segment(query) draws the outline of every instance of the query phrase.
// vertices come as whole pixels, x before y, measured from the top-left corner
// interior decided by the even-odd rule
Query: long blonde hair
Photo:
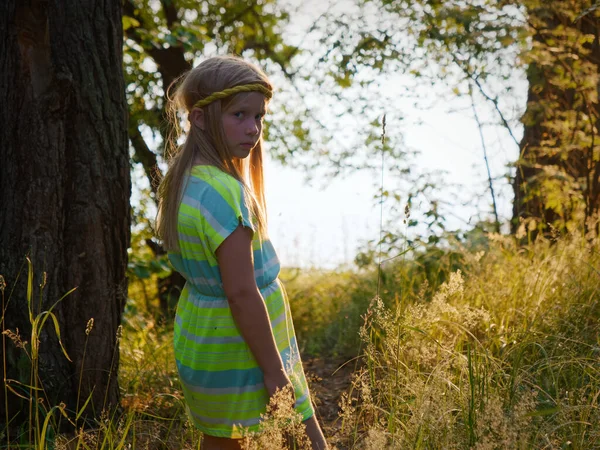
[[[169,162],[169,168],[158,189],[159,202],[156,227],[157,233],[167,250],[178,250],[177,218],[182,195],[184,181],[197,157],[237,179],[243,186],[246,205],[254,220],[260,238],[264,239],[267,235],[266,207],[264,189],[262,135],[248,158],[240,159],[232,156],[227,146],[222,121],[222,113],[239,94],[213,102],[203,107],[204,117],[204,131],[190,123],[189,131],[183,144],[178,147],[177,142],[182,132],[177,112],[183,110],[190,114],[196,102],[212,94],[235,86],[258,83],[272,91],[272,85],[262,70],[254,65],[235,56],[217,56],[206,60],[179,78],[169,87],[167,96],[168,100],[167,111],[171,128],[165,147],[165,154]],[[171,87],[175,87],[174,94],[170,96]]]

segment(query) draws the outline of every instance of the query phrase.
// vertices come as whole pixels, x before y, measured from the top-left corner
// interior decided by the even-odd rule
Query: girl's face
[[[222,115],[222,120],[226,143],[230,152],[234,157],[241,158],[246,158],[259,141],[262,135],[263,124],[263,120],[266,110],[267,99],[264,95],[258,92],[250,92],[233,101]]]

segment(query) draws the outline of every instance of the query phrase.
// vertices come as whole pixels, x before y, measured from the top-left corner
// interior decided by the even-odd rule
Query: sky
[[[312,184],[306,184],[303,171],[282,166],[271,159],[267,159],[265,170],[269,226],[270,234],[283,266],[296,266],[308,268],[332,268],[351,265],[355,255],[367,240],[378,240],[381,212],[377,200],[379,179],[368,173],[357,173],[347,177],[333,179],[328,183],[318,180]],[[457,104],[447,103],[428,111],[425,117],[418,111],[405,110],[405,117],[409,120],[421,122],[407,127],[398,123],[387,123],[387,128],[391,134],[396,126],[401,129],[406,144],[419,150],[418,166],[444,170],[443,183],[460,185],[459,190],[468,198],[486,190],[487,181],[481,141],[477,124],[473,118],[464,113],[450,111]],[[493,175],[499,176],[507,171],[506,164],[517,158],[516,144],[500,129],[492,126],[485,133]],[[486,204],[491,202],[489,195],[482,202],[473,200],[470,204],[453,208],[454,217],[447,217],[449,229],[466,229],[479,207],[491,211]],[[506,220],[511,216],[512,191],[506,179],[495,180],[500,218]],[[412,217],[419,217],[419,205],[413,205]],[[393,181],[384,177],[383,188],[388,188]],[[453,192],[448,191],[447,200],[452,201]],[[389,212],[383,209],[384,222]]]
[[[412,82],[404,76],[373,77],[373,83],[380,83],[383,91],[391,94],[386,105],[373,105],[389,112],[401,111],[402,120],[387,117],[386,134],[401,137],[405,147],[419,151],[416,168],[442,171],[442,197],[454,203],[459,195],[465,204],[454,206],[446,220],[449,229],[467,229],[476,221],[475,214],[482,211],[492,212],[483,152],[485,144],[495,188],[501,222],[507,222],[511,215],[512,190],[505,175],[509,170],[508,165],[517,159],[519,149],[506,130],[498,125],[499,118],[489,103],[481,97],[476,97],[475,107],[483,128],[483,143],[470,101],[447,94],[453,89],[447,86],[432,86],[422,91],[419,104],[415,106],[414,99],[404,98],[401,87]],[[380,214],[384,219],[390,215],[385,207],[382,212],[376,200],[382,182],[372,174],[360,173],[327,181],[318,178],[313,184],[307,184],[302,171],[282,166],[268,157],[265,169],[269,227],[271,237],[283,266],[330,268],[351,265],[355,255],[368,240],[378,240],[380,229]],[[306,46],[306,31],[318,16],[326,11],[335,12],[350,11],[355,1],[307,0],[301,3],[289,0],[289,4],[297,7],[286,33],[290,43]],[[519,140],[522,130],[517,120],[525,106],[527,84],[523,74],[516,74],[511,101],[500,105],[505,115],[513,118],[514,133]],[[383,178],[383,189],[389,189],[396,180]],[[419,219],[419,205],[414,205],[410,217]],[[417,233],[424,231],[422,226],[407,231]]]

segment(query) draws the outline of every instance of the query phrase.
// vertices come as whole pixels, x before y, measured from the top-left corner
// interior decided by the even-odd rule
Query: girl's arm
[[[255,281],[252,246],[252,230],[239,224],[237,229],[230,234],[217,249],[216,253],[224,289],[232,315],[242,336],[249,347],[263,372],[265,385],[269,395],[273,395],[276,390],[292,385],[286,374],[283,363],[277,348],[265,303]]]

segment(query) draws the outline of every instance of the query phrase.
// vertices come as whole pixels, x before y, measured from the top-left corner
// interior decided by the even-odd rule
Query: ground
[[[351,376],[356,368],[356,360],[348,360],[337,358],[308,358],[303,362],[305,371],[311,388],[317,411],[317,416],[328,441],[335,442],[340,432],[340,420],[338,420],[339,404],[340,399],[343,392],[348,390],[351,382]]]

